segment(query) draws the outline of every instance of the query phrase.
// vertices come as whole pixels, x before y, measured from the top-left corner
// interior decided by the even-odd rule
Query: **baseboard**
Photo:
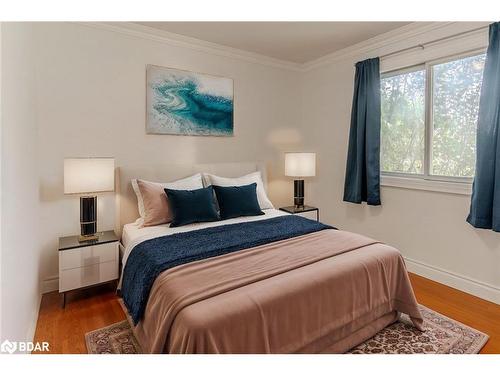
[[[36,334],[36,329],[38,321],[40,307],[41,303],[42,296],[43,295],[39,294],[37,302],[33,309],[31,323],[26,332],[26,336],[25,342],[34,342],[35,332]],[[29,352],[23,351],[18,353],[25,354],[30,354]]]
[[[497,304],[500,304],[500,288],[487,283],[486,283],[437,267],[410,258],[404,257],[408,271],[446,285],[465,292]]]
[[[42,295],[40,294],[36,305],[32,315],[33,315],[32,322],[32,323],[28,330],[27,335],[27,341],[33,341],[35,334],[36,328],[38,321],[39,312],[41,303]]]
[[[42,281],[41,290],[42,294],[50,292],[59,290],[59,279],[58,275],[53,276],[49,277]]]

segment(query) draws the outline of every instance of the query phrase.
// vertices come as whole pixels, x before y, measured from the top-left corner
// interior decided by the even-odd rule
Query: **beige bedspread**
[[[396,249],[360,235],[338,230],[325,230],[318,232],[176,267],[162,273],[153,284],[144,317],[133,330],[145,353],[294,353],[343,352],[365,340],[395,320],[399,311],[409,314],[417,328],[421,328],[422,320],[409,280],[402,256]]]

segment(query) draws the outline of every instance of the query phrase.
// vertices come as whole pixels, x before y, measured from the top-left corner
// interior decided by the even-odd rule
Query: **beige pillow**
[[[193,190],[203,188],[202,177],[200,173],[187,178],[168,183],[161,183],[135,179],[132,180],[133,189],[137,196],[139,213],[143,222],[142,226],[151,226],[169,223],[172,219],[171,214],[169,210],[167,197],[164,191],[165,188],[184,190]]]
[[[141,180],[137,180],[137,185],[141,195],[144,209],[143,226],[151,226],[169,223],[172,219],[171,213],[169,211],[167,197],[161,184]]]

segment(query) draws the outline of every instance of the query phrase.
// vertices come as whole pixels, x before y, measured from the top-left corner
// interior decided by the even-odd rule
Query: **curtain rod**
[[[440,38],[424,43],[405,48],[403,49],[379,56],[380,60],[391,56],[396,55],[415,49],[419,48],[424,49],[428,46],[445,40],[452,39],[459,37],[463,35],[470,34],[484,29],[488,29],[489,25],[484,26],[462,32],[448,36]]]

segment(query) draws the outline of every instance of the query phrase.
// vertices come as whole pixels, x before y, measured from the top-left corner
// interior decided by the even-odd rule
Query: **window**
[[[427,63],[423,65],[403,70],[383,74],[381,81],[381,173],[418,177],[426,179],[445,180],[469,182],[474,175],[475,163],[475,142],[479,100],[485,57],[484,53]]]
[[[431,167],[430,174],[441,176],[466,177],[473,177],[475,169],[475,153],[476,131],[480,92],[485,58],[483,54],[434,65],[432,67],[433,84],[432,95],[432,138]]]
[[[424,174],[425,114],[425,71],[422,67],[417,70],[401,72],[393,75],[387,75],[381,81],[381,165],[382,171],[415,174]]]

